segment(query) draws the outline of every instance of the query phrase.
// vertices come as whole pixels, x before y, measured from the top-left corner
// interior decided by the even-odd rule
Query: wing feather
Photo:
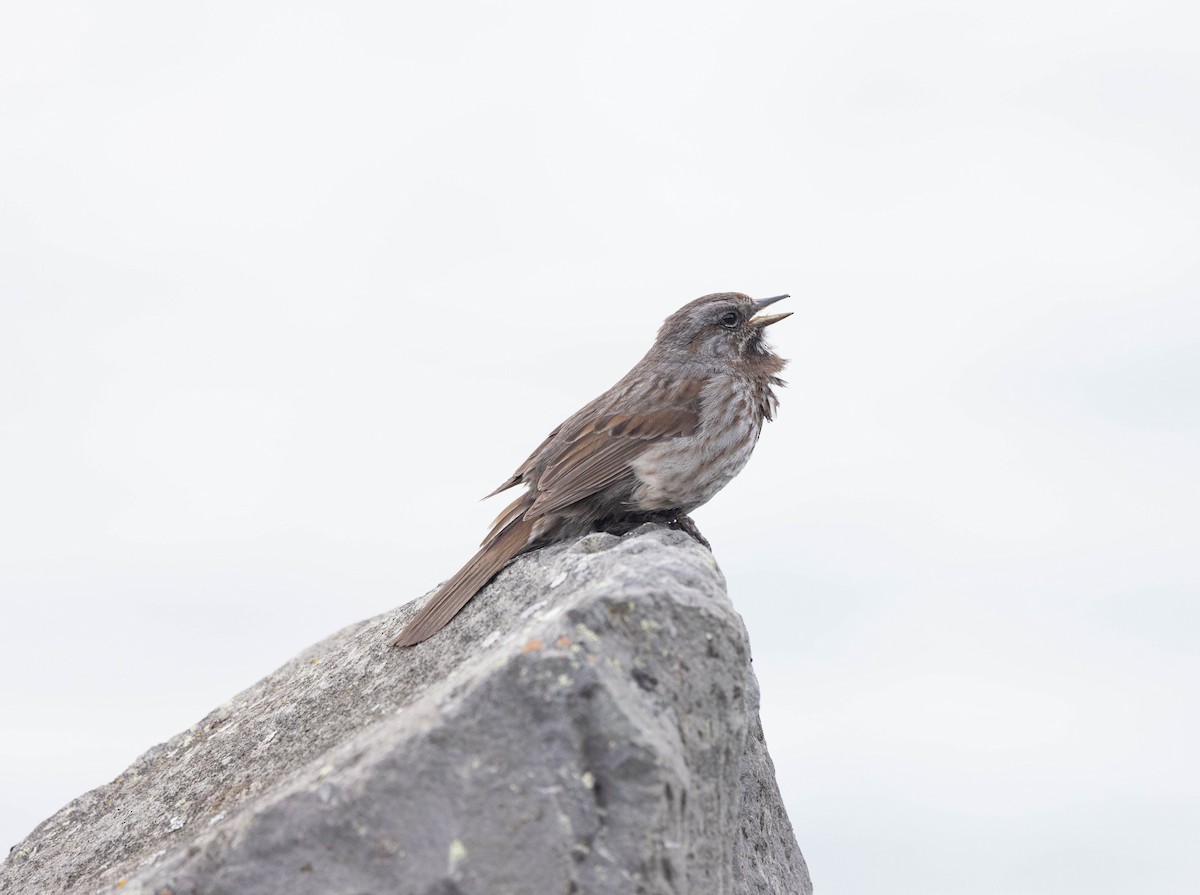
[[[551,432],[510,478],[493,491],[486,495],[483,499],[489,498],[522,483],[545,449],[559,433],[561,426]]]
[[[646,450],[662,440],[695,434],[700,424],[700,396],[705,380],[686,380],[671,391],[663,394],[658,408],[642,413],[617,413],[595,418],[584,425],[572,439],[562,446],[536,481],[537,496],[523,518],[530,519],[545,515],[591,496],[625,478],[633,479],[632,463]]]
[[[494,521],[488,534],[481,543],[484,547],[495,538],[505,528],[512,522],[521,517],[525,510],[531,503],[530,495],[526,492],[522,492],[519,496],[502,511]]]

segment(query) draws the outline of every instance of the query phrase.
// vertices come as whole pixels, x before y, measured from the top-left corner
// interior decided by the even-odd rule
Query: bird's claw
[[[694,521],[686,514],[678,514],[670,525],[672,529],[683,531],[697,541],[711,552],[712,548],[709,542],[700,532]]]

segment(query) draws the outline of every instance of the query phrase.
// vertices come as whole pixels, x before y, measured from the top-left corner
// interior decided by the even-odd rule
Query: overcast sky
[[[747,471],[697,515],[751,631],[768,740],[791,818],[818,890],[829,893],[1194,893],[1200,883],[1200,608],[1200,16],[1191,2],[820,2],[801,4],[240,3],[10,3],[0,19],[0,834],[4,851],[58,809],[332,630],[422,595],[469,556],[499,506],[480,502],[560,420],[623,375],[676,307],[705,292],[792,293],[795,316],[771,330],[791,384]]]

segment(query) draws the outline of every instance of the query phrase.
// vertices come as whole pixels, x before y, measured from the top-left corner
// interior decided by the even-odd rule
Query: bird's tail
[[[467,602],[495,576],[505,564],[527,547],[535,522],[519,519],[510,524],[484,545],[467,564],[446,582],[393,641],[391,645],[403,647],[415,645],[431,636],[443,627],[465,606]]]

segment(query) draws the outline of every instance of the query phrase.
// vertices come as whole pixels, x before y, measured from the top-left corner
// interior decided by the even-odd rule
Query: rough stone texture
[[[681,533],[647,525],[622,538],[597,533],[516,561],[443,632],[410,651],[387,650],[386,643],[417,609],[418,602],[346,629],[309,649],[187,731],[146,753],[118,779],[77,799],[39,827],[0,865],[0,893],[72,895],[96,892],[255,895],[261,893],[464,895],[504,893],[694,893],[809,893],[812,885],[779,796],[758,717],[758,689],[750,664],[746,634],[711,555]]]

